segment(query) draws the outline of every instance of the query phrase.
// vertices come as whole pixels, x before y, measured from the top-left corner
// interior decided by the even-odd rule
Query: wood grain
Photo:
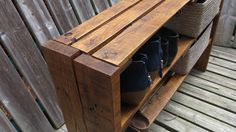
[[[46,41],[59,36],[59,33],[57,28],[51,17],[43,0],[23,0],[25,1],[19,0],[13,0],[15,3],[17,7],[19,12],[23,18],[25,23],[26,23],[33,36],[34,36],[38,43],[42,45]]]
[[[55,41],[50,41],[48,42],[43,47],[43,52],[46,60],[56,88],[57,95],[61,109],[62,109],[65,121],[67,127],[70,132],[86,132],[86,128],[83,117],[83,113],[79,91],[76,81],[75,73],[72,62],[74,58],[76,58],[80,53],[77,49],[70,47]]]
[[[118,67],[116,67],[111,65],[95,59],[87,55],[83,54],[74,60],[77,79],[79,85],[79,89],[82,100],[83,107],[85,120],[87,126],[88,132],[120,132],[121,128],[120,123],[121,115],[120,104],[121,106],[120,97],[120,89],[119,78],[120,80],[119,74]]]
[[[170,0],[165,0],[162,4],[149,13],[145,16],[136,22],[131,26],[110,42],[105,46],[96,52],[93,56],[100,59],[115,65],[120,66],[127,62],[140,47],[154,34],[158,31],[158,29],[162,27],[166,22],[168,20],[180,9],[186,4],[187,4],[189,0],[176,1]]]
[[[172,113],[174,112],[175,114],[184,119],[193,121],[193,123],[197,124],[197,125],[202,127],[203,128],[214,131],[228,131],[226,132],[236,131],[236,128],[227,124],[224,123],[199,112],[193,110],[187,107],[172,101],[166,106],[165,110],[166,110]]]
[[[0,109],[0,131],[3,132],[16,132],[16,130],[12,125],[8,119],[2,111]]]
[[[13,118],[20,128],[22,130],[26,132],[53,132],[53,131],[52,127],[43,113],[39,108],[27,89],[26,88],[24,84],[19,75],[3,50],[1,46],[0,48],[0,75],[1,73],[0,80],[0,99],[6,108],[11,114]]]
[[[184,80],[187,76],[188,75],[183,76],[179,75],[174,75],[168,82],[167,84],[160,89],[156,95],[157,96],[153,96],[153,97],[147,105],[145,105],[144,109],[141,110],[142,114],[149,120],[150,124],[150,125],[154,122],[157,117],[161,112],[174,94],[181,85]],[[148,127],[150,127],[149,125]]]
[[[208,102],[201,101],[197,99],[193,98],[190,96],[177,92],[173,97],[172,100],[173,100],[181,104],[183,104],[188,107],[194,110],[196,110],[209,116],[217,119],[227,123],[233,126],[236,126],[236,124],[234,123],[236,119],[236,115],[235,114],[228,111],[220,108],[216,106],[206,103]]]
[[[105,10],[105,9],[109,8],[109,5],[108,0],[91,0],[91,1],[94,6],[96,13],[99,13]]]
[[[98,29],[81,39],[77,42],[73,44],[72,43],[72,47],[78,48],[80,50],[86,53],[92,54],[93,53],[97,50],[102,47],[106,44],[112,39],[118,35],[126,29],[126,28],[131,26],[133,22],[139,19],[145,15],[158,5],[160,4],[161,0],[144,0],[146,1],[142,1],[136,5],[129,9],[125,12],[112,20],[105,25]]]
[[[56,127],[60,127],[64,122],[62,114],[58,106],[56,98],[54,86],[45,62],[43,58],[34,41],[27,30],[17,11],[11,1],[7,0],[8,1],[0,1],[0,30],[1,28],[0,40],[1,44],[6,50],[11,57],[21,74],[25,78],[32,88],[34,92],[45,108],[46,112]]]
[[[79,23],[76,17],[71,5],[70,4],[68,0],[44,0],[46,5],[47,5],[49,11],[52,16],[52,17],[54,21],[57,26],[60,33],[63,34],[68,31],[72,29],[74,27],[78,25],[79,25]]]
[[[139,2],[141,0],[127,0],[119,2],[119,4],[115,5],[112,7],[102,12],[90,19],[86,21],[82,24],[73,29],[66,34],[56,39],[56,41],[58,41],[67,45],[73,44],[72,43],[76,40],[78,40],[86,35],[90,33],[96,29],[102,26],[125,11],[133,6]]]
[[[77,17],[80,21],[81,22],[83,22],[89,19],[95,15],[95,12],[94,11],[91,3],[90,0],[69,0],[74,10]]]

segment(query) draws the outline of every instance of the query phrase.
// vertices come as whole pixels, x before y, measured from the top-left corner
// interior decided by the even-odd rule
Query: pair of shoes
[[[162,71],[164,67],[170,65],[176,55],[178,49],[177,48],[177,43],[179,35],[176,33],[168,29],[164,28],[163,28],[155,35],[134,55],[132,59],[132,63],[129,66],[121,75],[121,87],[122,101],[126,103],[133,104],[138,104],[140,100],[144,97],[148,86],[150,85],[152,81],[150,75],[150,73],[155,72],[159,72],[160,77],[164,76],[163,75]]]

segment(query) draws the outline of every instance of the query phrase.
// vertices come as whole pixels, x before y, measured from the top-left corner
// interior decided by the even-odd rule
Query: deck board
[[[168,130],[173,129],[172,131],[191,131],[189,130],[183,130],[182,126],[186,121],[189,125],[202,128],[202,129],[212,131],[229,131],[231,132],[236,131],[236,93],[235,95],[236,87],[236,49],[224,48],[216,46],[213,46],[213,48],[207,71],[205,73],[196,70],[192,70],[192,71],[180,88],[178,92],[172,97],[172,99],[161,114],[156,120],[156,124],[153,124],[152,128],[155,128],[155,125],[161,125],[163,128]],[[173,116],[177,116],[174,120],[184,120],[184,123],[176,126],[176,124],[170,124],[171,122],[161,120],[164,118],[168,118],[169,116],[166,111]],[[149,132],[156,132],[153,129]],[[180,122],[178,121],[177,124]]]

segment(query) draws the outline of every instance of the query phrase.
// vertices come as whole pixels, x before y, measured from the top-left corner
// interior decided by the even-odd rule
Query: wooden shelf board
[[[150,85],[148,89],[149,89],[146,94],[142,101],[141,101],[139,105],[135,106],[128,107],[123,110],[122,111],[121,115],[122,117],[121,122],[121,126],[124,130],[127,127],[130,120],[134,115],[145,103],[153,94],[156,90],[156,86],[159,84],[162,79],[158,76],[156,76],[153,81],[151,85]],[[178,49],[178,51],[176,56],[171,65],[163,70],[163,76],[165,76],[178,60],[186,53],[190,46],[194,43],[195,39],[191,38],[188,38],[184,37],[179,40]]]
[[[170,100],[171,98],[181,85],[183,81],[184,81],[188,74],[184,75],[175,74],[167,83],[166,85],[161,88],[160,89],[153,97],[150,102],[146,105],[142,112],[144,116],[148,118],[150,125],[154,122],[157,117],[161,112]]]

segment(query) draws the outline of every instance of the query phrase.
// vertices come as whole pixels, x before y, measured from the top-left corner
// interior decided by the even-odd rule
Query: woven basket
[[[192,37],[197,38],[201,33],[210,23],[217,14],[219,11],[221,0],[207,0],[203,3],[195,3],[191,2],[188,4],[178,13],[168,22],[167,21],[166,27],[171,29],[181,34]]]
[[[207,47],[209,43],[210,33],[211,35],[212,24],[210,24],[210,25],[198,40],[194,45],[190,48],[185,56],[179,60],[172,70],[177,73],[180,74],[188,74],[196,63],[204,51]]]

